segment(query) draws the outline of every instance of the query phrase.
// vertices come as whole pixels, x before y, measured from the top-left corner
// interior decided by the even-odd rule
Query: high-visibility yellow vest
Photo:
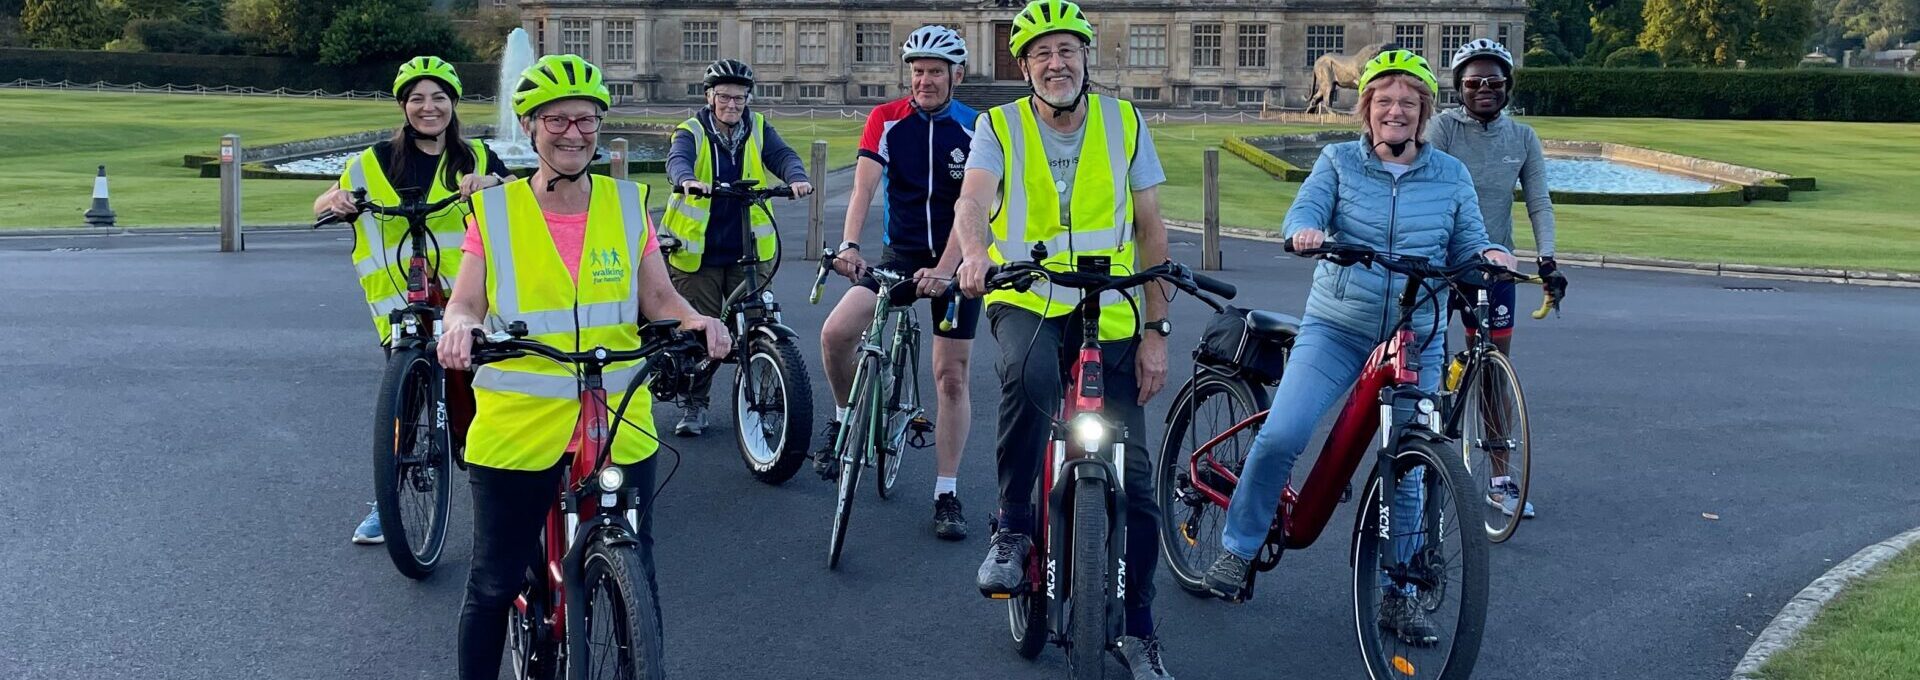
[[[586,351],[598,346],[621,351],[639,347],[639,260],[649,227],[645,214],[646,186],[596,175],[590,177],[592,195],[577,284],[558,254],[542,211],[526,179],[482,191],[474,196],[474,213],[486,250],[486,288],[489,326],[500,328],[515,320],[527,324],[528,339],[570,352]],[[579,421],[581,388],[574,369],[540,357],[529,356],[479,366],[473,378],[476,413],[467,438],[467,461],[477,465],[508,470],[542,470],[555,466],[571,441]],[[615,439],[613,461],[629,465],[651,456],[656,448],[651,393],[643,387],[634,396],[621,428],[638,427],[642,432],[626,432]],[[640,367],[637,361],[608,365],[603,376],[609,406],[619,404]]]
[[[1059,194],[1040,135],[1039,122],[1027,97],[987,111],[1005,161],[998,207],[990,221],[994,240],[989,246],[989,258],[997,264],[1030,259],[1033,243],[1044,243],[1048,256],[1039,263],[1053,270],[1072,271],[1079,256],[1104,255],[1111,258],[1111,273],[1119,277],[1137,271],[1129,171],[1137,143],[1139,121],[1131,103],[1090,93],[1087,97],[1088,114],[1072,190],[1069,220],[1060,215]],[[1003,289],[986,294],[987,304],[1008,304],[1051,318],[1069,314],[1080,298],[1079,291],[1038,282],[1026,293]],[[1138,334],[1139,318],[1119,290],[1101,293],[1099,334],[1102,341],[1128,339]]]
[[[380,217],[366,213],[355,221],[355,244],[351,256],[383,346],[392,341],[389,313],[406,306],[405,296],[411,251],[408,243],[406,220]],[[428,258],[444,281],[449,293],[461,263],[467,211],[457,204],[428,219],[427,224],[430,233]],[[369,200],[383,206],[396,206],[401,202],[397,190],[390,183],[378,157],[371,147],[349,161],[339,181],[341,188],[349,192],[365,188]],[[426,196],[427,203],[438,201],[456,193],[440,183],[448,154],[443,153]],[[481,140],[470,140],[477,163],[483,168],[487,157],[486,148]]]
[[[681,248],[667,258],[669,264],[683,272],[697,272],[701,267],[712,200],[710,197],[675,194],[670,197],[663,219],[663,228],[681,241]],[[756,188],[766,188],[766,174],[762,154],[765,135],[765,118],[761,114],[749,112],[751,130],[746,139],[741,168],[741,180],[756,180]],[[698,117],[694,116],[681,123],[677,129],[692,133],[696,149],[695,178],[712,187],[715,183],[715,148]],[[750,210],[749,225],[760,260],[769,261],[774,258],[777,242],[771,215],[762,210]]]

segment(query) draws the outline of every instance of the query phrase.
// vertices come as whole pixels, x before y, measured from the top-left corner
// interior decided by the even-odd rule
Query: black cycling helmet
[[[752,88],[754,84],[754,74],[752,68],[743,62],[733,59],[722,59],[712,63],[706,70],[703,81],[706,89],[711,89],[717,85],[730,83],[737,84]]]

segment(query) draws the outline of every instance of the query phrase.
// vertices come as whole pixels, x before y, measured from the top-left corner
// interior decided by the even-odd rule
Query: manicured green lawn
[[[1627,143],[1818,178],[1820,192],[1796,193],[1790,203],[1761,202],[1730,208],[1560,206],[1559,247],[1568,252],[1622,254],[1742,263],[1920,271],[1920,164],[1920,125],[1775,122],[1528,118],[1544,137]],[[0,90],[0,111],[13,125],[0,130],[0,144],[12,162],[0,169],[0,229],[83,225],[96,164],[108,164],[115,210],[122,226],[206,225],[217,221],[218,184],[179,164],[183,153],[212,153],[221,134],[237,131],[249,146],[388,127],[396,121],[392,103],[238,97],[140,95]],[[1151,123],[1169,181],[1159,194],[1167,217],[1200,221],[1202,151],[1228,135],[1280,134],[1315,129],[1267,123]],[[1221,165],[1223,223],[1232,226],[1276,229],[1297,190],[1223,151]],[[305,222],[312,199],[326,184],[320,181],[247,180],[244,190],[245,219],[252,224]],[[783,136],[807,158],[812,139],[826,139],[832,166],[851,164],[862,120],[782,115],[773,120]],[[663,176],[637,176],[662,192]],[[1530,232],[1521,228],[1522,247],[1530,246]],[[677,118],[631,119],[672,124]]]
[[[1769,680],[1900,680],[1914,677],[1920,668],[1920,552],[1908,552],[1840,595],[1809,627],[1795,646],[1773,657],[1760,674]]]

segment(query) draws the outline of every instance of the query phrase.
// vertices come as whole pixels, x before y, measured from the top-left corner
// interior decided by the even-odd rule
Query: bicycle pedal
[[[923,416],[910,419],[908,426],[909,433],[908,444],[917,449],[924,449],[934,446],[935,441],[932,437],[934,430],[934,424]]]

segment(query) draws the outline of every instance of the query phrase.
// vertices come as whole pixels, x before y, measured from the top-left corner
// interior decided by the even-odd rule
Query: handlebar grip
[[[316,229],[322,226],[343,222],[344,218],[335,213],[330,212],[325,215],[317,218],[312,227]]]
[[[1232,300],[1237,294],[1237,288],[1230,284],[1199,273],[1193,273],[1192,277],[1195,284],[1202,290],[1222,298]]]
[[[1283,251],[1287,253],[1295,253],[1296,251],[1293,242],[1291,238],[1283,238],[1282,242],[1283,246]]]
[[[829,265],[831,255],[827,255],[822,258],[820,266],[809,297],[809,304],[817,304],[823,295],[825,285],[830,272],[832,271]]]
[[[706,191],[692,190],[682,186],[677,185],[671,187],[670,193],[696,196],[701,197],[712,197],[711,192]]]

